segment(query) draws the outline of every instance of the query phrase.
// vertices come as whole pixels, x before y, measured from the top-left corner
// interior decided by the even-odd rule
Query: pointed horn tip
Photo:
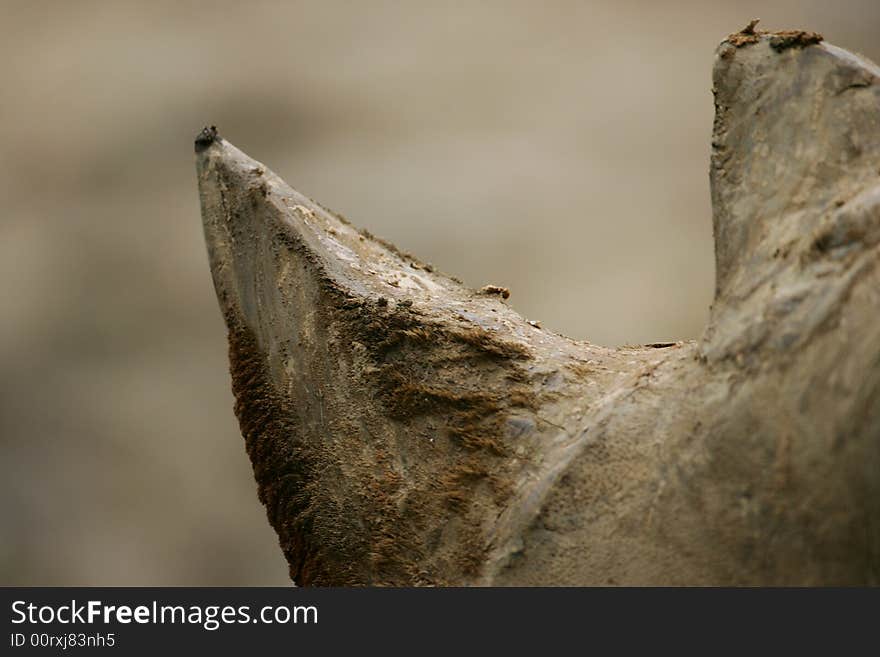
[[[201,153],[214,143],[222,140],[216,126],[212,125],[208,126],[205,126],[197,135],[194,141],[194,149],[196,153]]]

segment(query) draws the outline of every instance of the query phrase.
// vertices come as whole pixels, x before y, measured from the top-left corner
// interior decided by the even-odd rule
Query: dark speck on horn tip
[[[195,152],[199,153],[203,151],[213,143],[221,138],[216,127],[212,125],[203,128],[196,137],[194,144]]]

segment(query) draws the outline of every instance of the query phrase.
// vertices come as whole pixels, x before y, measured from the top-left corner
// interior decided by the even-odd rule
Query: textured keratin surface
[[[208,128],[196,141],[202,210],[215,287],[229,330],[231,372],[239,419],[263,502],[298,584],[310,585],[589,584],[868,584],[880,580],[880,70],[808,32],[763,33],[750,26],[719,45],[714,73],[716,112],[711,167],[717,270],[716,299],[702,341],[612,349],[571,340],[521,318],[503,302],[510,292],[495,285],[472,291],[304,197]]]

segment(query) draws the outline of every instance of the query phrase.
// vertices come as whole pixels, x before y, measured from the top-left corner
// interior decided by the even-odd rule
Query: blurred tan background
[[[711,73],[713,50],[721,38],[759,16],[763,27],[816,29],[836,44],[880,60],[880,1],[665,2],[598,0],[590,2],[399,2],[175,3],[0,2],[0,445],[0,585],[263,585],[288,583],[285,564],[260,506],[232,409],[223,325],[217,309],[202,238],[191,142],[204,123],[216,123],[224,136],[314,198],[476,287],[493,282],[511,287],[513,307],[554,330],[608,345],[697,337],[707,316],[714,278],[707,167],[712,116]]]

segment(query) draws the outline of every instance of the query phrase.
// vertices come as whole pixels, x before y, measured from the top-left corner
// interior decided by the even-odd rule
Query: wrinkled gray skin
[[[298,584],[657,585],[771,585],[879,584],[880,575],[880,68],[843,50],[823,43],[774,49],[770,33],[742,40],[733,35],[718,47],[713,76],[716,110],[710,171],[718,280],[710,321],[701,340],[662,347],[611,349],[572,340],[531,325],[494,296],[477,293],[375,240],[297,192],[220,137],[200,145],[197,160],[206,237],[217,294],[231,335],[248,335],[257,373],[236,383],[237,408],[263,499]],[[258,422],[247,418],[255,403],[264,414]],[[233,377],[240,352],[232,348]]]

